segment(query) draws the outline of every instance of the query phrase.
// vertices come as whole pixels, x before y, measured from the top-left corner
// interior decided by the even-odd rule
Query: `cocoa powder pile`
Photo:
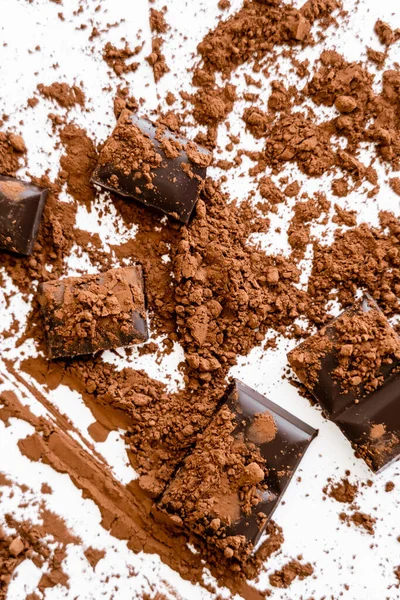
[[[267,105],[246,107],[242,115],[250,134],[265,142],[261,151],[246,155],[254,162],[249,174],[258,185],[262,200],[255,207],[250,199],[237,203],[222,192],[220,182],[208,179],[190,225],[181,226],[137,205],[113,196],[104,200],[104,212],[111,201],[125,225],[138,228],[135,237],[105,253],[98,235],[78,230],[74,225],[79,204],[90,208],[96,194],[90,182],[99,154],[125,152],[118,159],[128,169],[146,170],[148,164],[158,165],[158,156],[138,134],[118,148],[97,148],[86,132],[74,124],[53,119],[65,151],[55,182],[43,176],[39,182],[51,188],[35,250],[28,260],[2,254],[2,267],[22,293],[30,293],[37,282],[52,281],[68,275],[67,259],[76,244],[100,271],[133,259],[143,265],[146,282],[146,296],[153,332],[165,336],[158,353],[169,352],[177,341],[184,349],[183,389],[172,393],[144,372],[128,367],[118,369],[98,356],[68,360],[48,361],[40,355],[24,360],[18,374],[23,383],[28,373],[45,389],[56,389],[62,384],[80,392],[96,421],[89,430],[94,439],[105,440],[109,431],[123,428],[130,461],[141,477],[125,487],[114,480],[103,463],[82,451],[69,433],[72,426],[58,417],[57,425],[39,423],[13,400],[1,398],[0,413],[26,419],[38,432],[22,441],[23,452],[33,460],[41,460],[68,474],[101,509],[104,526],[136,551],[156,552],[185,578],[202,585],[203,559],[221,584],[247,598],[260,597],[244,580],[255,576],[264,560],[278,549],[284,538],[273,522],[268,527],[269,538],[258,553],[232,572],[230,558],[204,544],[204,526],[195,542],[202,555],[193,555],[187,548],[187,532],[173,533],[149,517],[153,505],[201,435],[215,427],[214,415],[226,387],[229,369],[255,346],[263,344],[267,332],[298,339],[330,320],[327,299],[337,299],[344,308],[353,302],[357,287],[369,291],[388,317],[400,314],[400,227],[397,215],[381,211],[378,226],[357,225],[354,214],[336,209],[337,226],[332,244],[311,236],[311,224],[323,216],[328,226],[329,196],[302,197],[298,184],[276,183],[276,176],[287,165],[295,165],[310,178],[333,172],[332,195],[342,198],[366,182],[371,202],[379,187],[377,170],[359,161],[358,150],[364,142],[372,142],[375,159],[389,170],[398,168],[400,155],[399,68],[382,72],[382,91],[375,93],[369,64],[349,63],[333,49],[324,49],[316,66],[297,64],[296,68],[311,73],[303,90],[276,80]],[[199,44],[199,63],[193,71],[193,94],[182,93],[186,112],[159,115],[162,125],[177,132],[189,116],[204,128],[195,140],[211,148],[218,146],[218,127],[227,123],[239,97],[232,77],[239,66],[246,65],[262,81],[270,65],[278,64],[281,45],[296,64],[296,49],[318,43],[310,28],[316,21],[323,29],[335,25],[340,3],[334,0],[310,0],[299,10],[275,0],[246,1],[238,12],[221,21]],[[376,386],[376,367],[396,352],[396,343],[381,317],[375,320],[373,313],[365,334],[378,340],[374,357],[364,357],[358,322],[348,318],[340,333],[342,347],[353,345],[351,355],[343,355],[345,385],[357,387],[354,378],[367,376],[367,386]],[[288,234],[291,252],[284,256],[267,251],[249,242],[251,234],[269,232],[269,213],[275,213],[290,198],[296,203]],[[0,132],[0,174],[16,174],[26,151],[22,138],[6,130]],[[133,61],[142,47],[118,49],[108,42],[102,57],[117,76],[136,71],[139,63]],[[312,566],[293,560],[271,576],[271,584],[285,588],[295,579],[312,575]],[[45,348],[38,305],[35,297],[23,339],[33,336],[40,352]],[[135,111],[138,105],[127,89],[117,88],[115,110],[118,117],[125,107]],[[314,251],[308,286],[300,286],[301,260],[310,245]],[[160,38],[168,31],[163,12],[150,11],[151,30]],[[253,463],[264,469],[258,457],[239,454],[228,454],[242,470]],[[232,177],[246,150],[233,135],[231,145],[237,156],[228,166]],[[381,23],[376,29],[386,47],[395,42],[397,35]],[[309,101],[332,109],[332,118],[320,120],[309,105]],[[164,72],[160,41],[151,58],[155,74]],[[195,483],[204,473],[204,458],[191,454]],[[353,522],[373,533],[373,519],[355,512]],[[54,83],[46,94],[62,106],[68,91],[64,89],[60,103]],[[58,197],[65,182],[73,202],[63,203]],[[331,138],[342,135],[348,145],[339,151]],[[188,481],[184,479],[179,489],[184,511]],[[230,439],[214,439],[208,451]],[[385,57],[369,53],[384,68]],[[76,91],[74,105],[82,105]],[[238,482],[238,473],[228,475]],[[300,317],[307,325],[298,326]]]

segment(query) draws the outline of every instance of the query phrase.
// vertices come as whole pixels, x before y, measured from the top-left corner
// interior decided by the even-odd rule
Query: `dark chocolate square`
[[[366,294],[319,331],[290,352],[288,356],[289,362],[299,379],[315,397],[328,417],[338,425],[354,447],[357,455],[363,457],[372,470],[376,471],[393,461],[400,451],[400,339],[383,313],[372,298]]]
[[[116,193],[125,198],[136,200],[147,206],[161,211],[183,223],[188,222],[195,206],[206,177],[207,168],[212,158],[208,150],[174,133],[165,127],[156,126],[146,119],[141,119],[125,109],[121,115],[115,129],[110,137],[105,143],[99,156],[99,162],[92,179],[94,183],[105,189]]]
[[[317,434],[316,430],[309,426],[240,381],[235,380],[228,390],[221,406],[213,419],[201,436],[192,452],[188,455],[164,492],[158,506],[168,517],[173,524],[182,526],[222,549],[226,556],[243,560],[252,553],[310,443]]]
[[[0,176],[0,249],[24,255],[28,255],[32,253],[39,227],[46,198],[48,194],[47,190],[34,184],[6,176]]]
[[[49,356],[51,358],[91,354],[99,351],[143,342],[148,339],[148,335],[145,311],[144,288],[141,266],[116,268],[100,274],[66,278],[61,280],[39,284],[38,298],[43,316]]]

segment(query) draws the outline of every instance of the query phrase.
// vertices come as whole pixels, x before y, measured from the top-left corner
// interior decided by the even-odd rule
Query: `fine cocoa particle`
[[[46,86],[42,84],[38,84],[37,88],[41,95],[45,98],[51,99],[58,103],[61,107],[69,109],[77,105],[84,107],[85,103],[85,95],[81,88],[77,85],[73,85],[71,86],[64,82],[54,82],[52,85]]]
[[[385,488],[385,492],[391,492],[395,488],[395,484],[391,481],[387,482],[386,481]]]
[[[298,560],[291,560],[279,570],[275,571],[273,574],[269,575],[269,581],[272,586],[279,588],[288,588],[296,578],[302,580],[312,575],[314,570],[310,563],[301,564]]]

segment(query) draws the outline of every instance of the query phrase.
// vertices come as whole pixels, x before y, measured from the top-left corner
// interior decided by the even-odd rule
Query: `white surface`
[[[395,540],[400,533],[400,463],[378,476],[372,476],[363,462],[355,459],[349,444],[334,425],[325,421],[282,377],[286,364],[285,353],[293,344],[280,339],[277,351],[256,348],[232,370],[234,374],[321,431],[301,464],[301,481],[293,481],[274,519],[284,528],[285,542],[280,553],[271,559],[254,586],[261,590],[269,589],[268,574],[299,554],[315,565],[315,578],[294,582],[288,591],[272,589],[272,599],[329,598],[351,600],[395,600],[400,598],[400,591],[394,588],[393,568],[400,564],[400,544]],[[42,98],[34,110],[20,112],[40,82],[48,84],[54,81],[82,82],[91,112],[70,111],[69,115],[98,141],[104,140],[114,123],[112,102],[118,79],[111,75],[112,92],[102,91],[110,82],[109,69],[101,58],[101,49],[108,40],[120,46],[123,35],[135,47],[139,29],[145,46],[140,56],[141,68],[128,76],[132,94],[145,98],[144,113],[154,108],[158,101],[151,70],[144,58],[151,52],[147,0],[103,0],[101,12],[93,11],[100,2],[86,1],[83,15],[73,16],[79,5],[78,0],[65,0],[63,6],[44,0],[1,0],[4,7],[0,24],[0,81],[2,88],[0,112],[11,115],[7,125],[21,131],[29,149],[28,174],[41,175],[48,167],[52,177],[57,173],[60,153],[47,118],[48,112],[66,113],[55,104]],[[50,509],[56,510],[87,545],[106,550],[106,555],[93,572],[79,548],[71,547],[65,569],[71,576],[71,590],[56,588],[46,591],[46,599],[140,598],[143,591],[158,588],[168,596],[173,592],[184,599],[212,598],[210,593],[183,580],[155,556],[135,554],[101,528],[99,510],[90,500],[84,500],[67,476],[55,473],[47,466],[31,462],[20,454],[16,442],[30,433],[31,427],[15,420],[9,429],[0,422],[0,469],[14,480],[31,488],[25,495],[31,500],[39,494],[42,481],[49,483],[54,491],[46,500]],[[221,14],[217,7],[217,0],[169,0],[167,19],[173,26],[174,39],[167,38],[165,52],[171,71],[159,82],[158,91],[162,99],[167,91],[190,90],[190,74],[186,70],[192,63],[196,45]],[[353,0],[346,0],[344,4],[351,13],[349,24],[328,32],[327,48],[334,45],[350,60],[364,58],[367,44],[379,50],[379,43],[373,33],[374,20],[380,17],[399,28],[400,14],[397,1],[362,0],[355,7]],[[339,522],[338,513],[347,508],[331,499],[322,500],[322,489],[329,476],[338,479],[351,469],[351,479],[364,481],[371,477],[375,485],[364,489],[357,501],[361,510],[378,518],[375,538]],[[366,200],[364,187],[347,198],[334,201],[358,211],[358,220],[376,223],[378,209],[389,209],[400,215],[400,201],[387,186],[382,185],[378,199]],[[175,386],[181,385],[181,377],[177,369],[182,353],[178,346],[172,358],[157,365],[153,356],[127,358],[120,352],[119,366],[129,365],[145,369],[153,377],[162,381],[168,372],[174,373]],[[128,463],[121,437],[116,431],[105,444],[96,444],[96,448],[109,462],[118,480],[127,481],[135,475]],[[52,401],[67,414],[83,434],[93,419],[77,394],[61,388],[51,394]],[[79,219],[91,231],[98,231],[105,245],[124,240],[134,232],[115,224],[115,216],[98,227],[95,210],[89,217],[80,208]],[[33,564],[27,561],[20,566],[10,587],[8,599],[19,600],[34,589],[41,575]],[[272,229],[281,226],[282,234],[259,239],[263,246],[270,251],[289,252],[286,234],[291,211],[282,205],[272,222]],[[241,118],[244,102],[237,102],[231,119],[232,133],[239,134],[245,148],[252,149],[263,144],[246,133]],[[31,504],[29,512],[18,509],[22,491],[10,498],[7,489],[0,505],[0,522],[5,512],[16,511],[16,517],[37,519],[37,509]],[[239,171],[229,178],[226,187],[234,198],[245,199],[255,186],[247,177],[239,178]],[[16,295],[7,309],[0,292],[0,311],[2,324],[11,323],[13,313],[23,320],[28,308]],[[91,30],[78,30],[79,25],[93,17],[94,24],[103,30],[106,23],[119,20],[122,15],[126,21],[92,42],[87,41]],[[291,166],[286,173],[304,184],[306,191],[329,190],[330,175],[311,181]],[[11,340],[0,340],[0,356],[18,357]],[[237,70],[233,80],[240,91],[244,86],[245,65]],[[78,263],[90,265],[88,257],[77,258],[75,254],[67,263],[72,273]],[[302,57],[317,58],[322,48],[318,46],[299,53]],[[23,398],[37,415],[44,412],[33,397]],[[388,63],[400,59],[399,44],[392,46]],[[384,493],[384,484],[391,479],[396,485],[392,493]],[[311,258],[304,259],[304,285]],[[27,354],[33,353],[33,344],[28,342],[22,349]],[[322,108],[317,114],[334,114],[335,109]],[[241,6],[240,0],[233,0],[230,13]],[[96,202],[96,208],[109,201],[105,195]],[[266,84],[259,105],[269,96]],[[314,224],[311,231],[317,236],[322,229]],[[288,65],[283,60],[279,70],[286,73]],[[67,21],[61,22],[56,15],[62,11]],[[115,355],[106,354],[105,360],[115,360]],[[221,590],[221,595],[229,599],[229,591]],[[166,0],[162,0],[152,6],[162,7]],[[378,90],[381,73],[376,72]],[[226,132],[221,126],[220,141]],[[248,164],[244,160],[243,171],[247,172]],[[33,50],[39,44],[41,52]]]

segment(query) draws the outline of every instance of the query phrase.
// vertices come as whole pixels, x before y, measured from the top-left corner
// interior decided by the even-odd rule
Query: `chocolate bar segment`
[[[98,165],[92,179],[93,183],[127,198],[136,200],[148,206],[159,210],[184,223],[188,222],[197,201],[206,176],[207,168],[211,161],[211,155],[209,151],[175,134],[165,127],[137,117],[129,111],[125,110],[121,114],[116,127],[100,153]]]
[[[148,334],[145,311],[144,288],[141,266],[123,268],[116,268],[97,275],[88,275],[81,277],[71,277],[56,281],[40,284],[38,291],[38,298],[44,322],[48,348],[48,356],[52,358],[91,354],[99,351],[143,342],[148,339]]]
[[[158,506],[173,524],[181,526],[223,550],[226,557],[244,561],[254,549],[312,439],[317,435],[317,431],[295,417],[246,385],[236,380],[228,390],[219,410],[164,492]]]
[[[288,360],[299,379],[315,397],[328,417],[338,425],[354,447],[358,456],[362,456],[373,470],[377,471],[393,460],[400,451],[400,339],[373,299],[366,294],[335,319],[289,353]]]
[[[0,249],[24,255],[28,255],[32,253],[39,227],[45,202],[48,194],[47,190],[30,183],[6,176],[0,176]]]

